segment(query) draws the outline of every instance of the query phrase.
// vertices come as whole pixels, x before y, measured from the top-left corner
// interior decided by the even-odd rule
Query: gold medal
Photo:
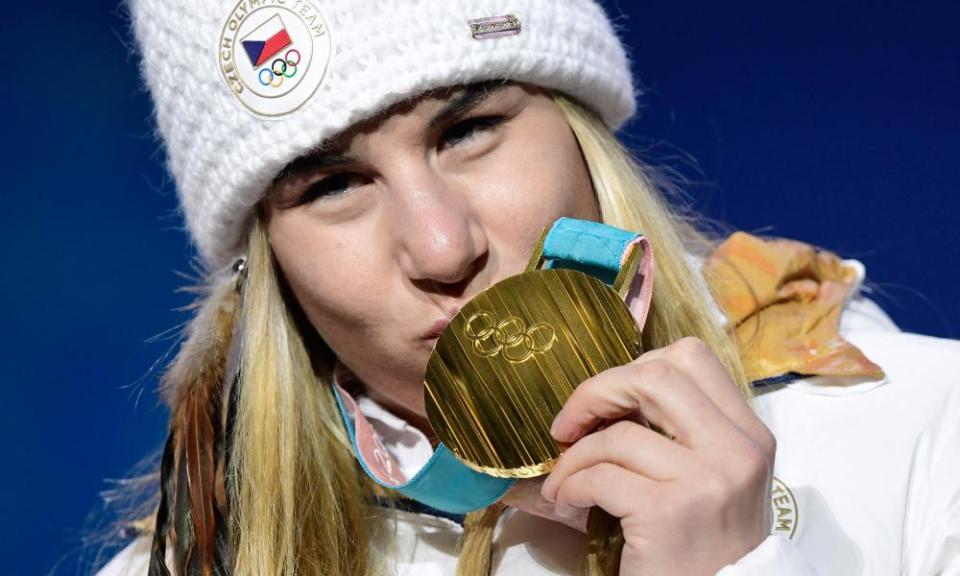
[[[548,432],[553,420],[577,385],[601,371],[633,361],[641,352],[640,329],[623,299],[642,259],[643,249],[633,248],[611,288],[595,277],[572,269],[542,269],[543,238],[524,273],[499,282],[475,297],[460,310],[439,338],[427,366],[425,381],[426,412],[439,439],[466,465],[478,471],[498,477],[528,478],[548,473],[563,450]]]

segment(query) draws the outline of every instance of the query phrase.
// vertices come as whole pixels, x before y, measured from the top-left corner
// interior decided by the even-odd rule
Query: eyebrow
[[[455,97],[442,108],[428,123],[428,130],[451,120],[465,115],[478,107],[490,97],[511,84],[502,80],[490,80],[467,85],[457,92]],[[317,171],[359,164],[358,160],[347,154],[340,152],[324,153],[310,152],[293,160],[284,167],[274,179],[275,183],[308,171]]]
[[[286,165],[274,178],[272,185],[294,177],[306,172],[354,165],[360,163],[355,158],[346,154],[337,152],[331,153],[319,154],[315,152],[310,152],[295,159]]]
[[[464,87],[462,91],[450,102],[443,107],[429,122],[429,129],[433,129],[438,125],[457,117],[463,116],[479,106],[490,97],[508,86],[502,79],[471,84]]]

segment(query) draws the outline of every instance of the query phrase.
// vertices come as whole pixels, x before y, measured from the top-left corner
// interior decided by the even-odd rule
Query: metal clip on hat
[[[653,258],[644,236],[597,223],[563,218],[545,232],[525,272],[499,282],[473,298],[456,315],[439,338],[426,368],[425,401],[431,425],[442,442],[426,465],[409,482],[392,482],[375,473],[360,449],[354,429],[355,411],[346,411],[342,392],[336,394],[363,468],[377,481],[423,503],[446,512],[461,513],[485,507],[499,500],[517,478],[533,477],[548,473],[563,450],[548,433],[553,420],[577,384],[602,371],[631,361],[641,354],[640,330],[648,312],[652,288]]]

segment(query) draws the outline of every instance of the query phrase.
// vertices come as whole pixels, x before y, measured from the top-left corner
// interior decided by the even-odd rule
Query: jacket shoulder
[[[895,378],[909,376],[913,379],[921,376],[960,384],[960,341],[956,340],[903,332],[868,330],[852,330],[845,336],[852,342],[863,350],[865,354],[879,364],[893,382]]]

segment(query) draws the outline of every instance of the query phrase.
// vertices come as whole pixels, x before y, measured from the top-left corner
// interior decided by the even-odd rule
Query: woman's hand
[[[775,454],[775,439],[742,397],[721,362],[700,339],[688,338],[645,354],[631,364],[606,371],[586,381],[575,390],[554,422],[552,434],[558,441],[571,443],[542,487],[543,498],[555,503],[558,515],[569,517],[582,516],[581,509],[597,506],[620,519],[625,540],[620,569],[623,576],[658,575],[712,576],[723,566],[735,562],[761,543],[769,533],[771,519],[769,494]],[[674,439],[672,440],[638,423],[647,421]],[[616,422],[598,431],[597,426],[608,421]]]

